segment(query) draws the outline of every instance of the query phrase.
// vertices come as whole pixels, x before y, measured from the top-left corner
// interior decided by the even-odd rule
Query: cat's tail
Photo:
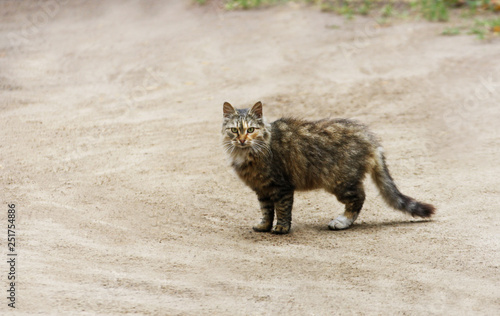
[[[398,189],[392,178],[386,165],[382,147],[378,147],[376,150],[375,159],[375,164],[371,173],[372,177],[385,201],[392,207],[396,209],[407,213],[411,215],[426,218],[430,217],[435,213],[435,208],[432,204],[423,203],[401,193]]]

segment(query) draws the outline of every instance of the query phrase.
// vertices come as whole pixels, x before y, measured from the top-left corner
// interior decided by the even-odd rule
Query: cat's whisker
[[[231,143],[233,142],[229,141],[225,140],[227,141],[223,141],[223,148],[226,154],[231,156],[235,149],[235,146]]]
[[[252,149],[256,152],[265,156],[268,156],[272,154],[272,153],[269,147],[265,142],[261,140],[257,140],[253,145]]]
[[[226,153],[231,156],[235,150],[236,149],[235,146],[234,146],[231,144],[229,144],[226,149]]]

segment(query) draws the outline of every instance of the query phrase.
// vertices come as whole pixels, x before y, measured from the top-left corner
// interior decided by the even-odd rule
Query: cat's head
[[[223,122],[222,129],[223,143],[225,148],[230,154],[239,150],[249,150],[255,153],[264,153],[268,151],[268,144],[270,137],[269,131],[262,114],[262,103],[258,102],[250,109],[235,109],[232,105],[227,102],[225,102],[223,106]]]

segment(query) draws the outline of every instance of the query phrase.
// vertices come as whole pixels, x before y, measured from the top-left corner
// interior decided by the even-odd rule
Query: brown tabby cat
[[[257,195],[263,216],[261,223],[252,228],[258,232],[271,232],[284,235],[290,231],[294,190],[310,190],[322,188],[336,196],[339,201],[346,205],[344,214],[331,221],[328,226],[333,230],[346,229],[356,220],[363,205],[365,198],[363,183],[366,173],[370,173],[383,198],[392,207],[411,215],[428,218],[436,211],[433,205],[419,202],[401,193],[396,186],[387,168],[381,145],[365,126],[346,119],[308,121],[290,118],[282,118],[268,125],[263,116],[262,103],[258,102],[250,109],[235,109],[226,101],[223,106],[223,123],[222,128],[223,144],[229,156],[232,166],[238,175]],[[276,225],[272,228],[275,211],[277,219]]]

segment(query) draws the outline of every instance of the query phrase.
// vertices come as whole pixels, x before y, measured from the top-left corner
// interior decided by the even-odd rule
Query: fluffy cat
[[[332,230],[346,229],[356,220],[365,200],[363,181],[366,174],[370,173],[382,196],[389,206],[412,215],[425,218],[432,216],[436,208],[430,204],[420,202],[401,193],[394,182],[386,165],[382,147],[372,133],[363,125],[347,119],[325,119],[317,121],[309,121],[290,118],[282,118],[270,124],[264,119],[262,103],[258,102],[250,109],[236,109],[226,101],[223,106],[223,122],[222,127],[223,145],[230,159],[231,164],[237,174],[246,185],[256,192],[263,216],[261,223],[253,227],[254,231],[287,234],[291,229],[293,197],[296,190],[306,190],[323,189],[335,195],[339,201],[345,205],[345,212],[327,225]],[[277,220],[273,228],[275,213]]]

